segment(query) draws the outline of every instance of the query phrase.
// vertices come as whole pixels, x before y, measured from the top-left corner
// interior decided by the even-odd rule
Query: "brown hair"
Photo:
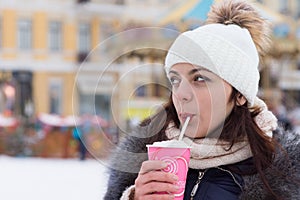
[[[240,138],[247,137],[250,145],[253,156],[254,165],[256,170],[260,177],[264,185],[274,198],[279,199],[281,198],[278,195],[274,193],[267,180],[264,173],[264,169],[265,169],[271,165],[274,159],[275,151],[278,144],[272,137],[272,139],[268,136],[259,128],[254,119],[261,111],[259,107],[255,107],[251,108],[251,112],[247,106],[247,102],[243,105],[239,106],[236,103],[231,113],[225,121],[224,128],[219,138],[231,142],[231,146]],[[230,100],[236,102],[240,92],[233,88]]]

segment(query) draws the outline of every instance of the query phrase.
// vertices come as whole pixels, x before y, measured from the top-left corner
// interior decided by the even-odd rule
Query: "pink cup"
[[[165,162],[169,164],[168,165],[163,171],[175,174],[177,175],[179,179],[176,184],[178,185],[180,189],[174,194],[176,200],[182,200],[184,196],[185,186],[186,182],[186,178],[189,164],[190,156],[190,148],[186,146],[184,147],[180,146],[176,147],[173,145],[168,146],[164,145],[160,146],[155,143],[155,145],[147,145],[148,149],[148,156],[149,160],[160,160]]]

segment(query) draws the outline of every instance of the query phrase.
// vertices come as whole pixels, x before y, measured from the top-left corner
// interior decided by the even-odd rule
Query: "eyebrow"
[[[189,71],[188,75],[193,75],[193,74],[198,72],[201,71],[205,71],[209,72],[209,70],[204,69],[206,68],[199,67],[194,69],[193,69],[190,71]],[[179,75],[180,74],[176,71],[172,70],[170,70],[169,74],[172,73],[177,74],[175,75]]]

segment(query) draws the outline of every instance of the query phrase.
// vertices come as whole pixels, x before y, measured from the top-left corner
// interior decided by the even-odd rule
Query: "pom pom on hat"
[[[165,61],[165,67],[167,74],[172,66],[178,63],[190,63],[207,69],[216,74],[226,81],[242,93],[252,106],[258,90],[259,74],[258,67],[259,61],[259,57],[255,46],[247,29],[241,28],[236,25],[210,24],[196,29],[192,31],[185,32],[178,37],[170,48]]]

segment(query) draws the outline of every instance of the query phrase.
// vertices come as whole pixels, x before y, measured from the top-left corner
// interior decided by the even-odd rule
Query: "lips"
[[[194,115],[195,114],[187,113],[181,113],[180,112],[179,117],[182,121],[183,122],[188,118],[186,117],[190,117],[190,120],[192,120],[192,119]]]

